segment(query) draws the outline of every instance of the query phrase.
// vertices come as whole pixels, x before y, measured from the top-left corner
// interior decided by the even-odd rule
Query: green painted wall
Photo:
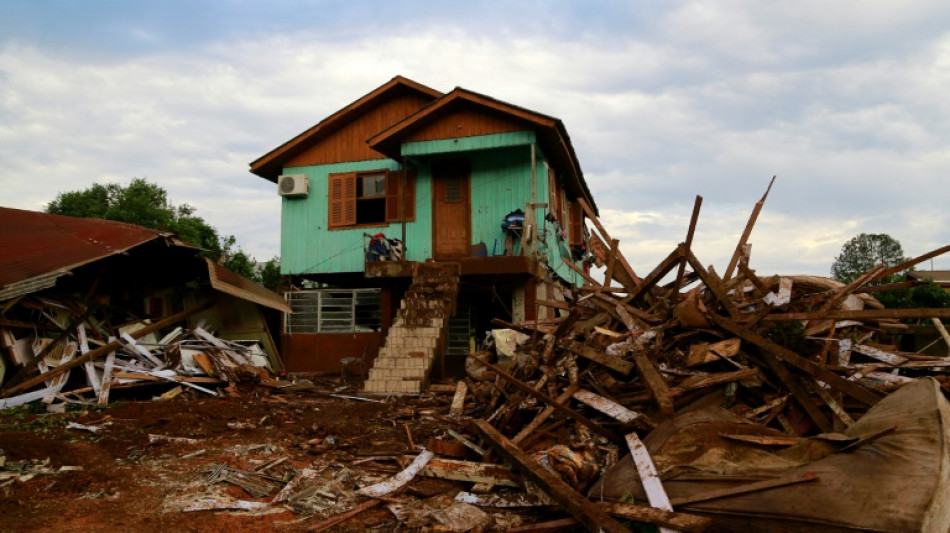
[[[471,228],[472,244],[484,242],[490,255],[504,253],[505,233],[500,229],[503,218],[516,208],[527,212],[526,205],[532,201],[531,168],[531,145],[534,141],[534,132],[515,132],[460,139],[407,143],[403,147],[403,153],[417,170],[416,185],[416,220],[406,224],[406,259],[414,261],[423,261],[432,256],[432,207],[431,162],[439,156],[465,156],[471,160]],[[282,274],[360,272],[364,270],[363,235],[381,232],[392,238],[402,238],[402,225],[397,223],[328,231],[328,175],[334,173],[379,170],[400,170],[400,164],[390,159],[325,165],[285,168],[284,174],[307,174],[311,187],[308,198],[286,198],[282,199],[281,266]],[[544,221],[545,209],[538,209],[536,226],[541,229],[538,249],[546,255],[549,264],[561,277],[576,283],[579,277],[562,262],[561,255],[568,252],[566,245],[558,246],[553,224]],[[537,203],[549,202],[547,168],[543,155],[536,150]]]
[[[362,272],[364,268],[364,233],[373,234],[381,232],[392,238],[402,238],[402,225],[398,223],[342,229],[328,230],[328,175],[335,173],[380,170],[399,170],[401,165],[390,159],[376,160],[326,165],[285,168],[284,174],[307,174],[311,188],[307,198],[282,198],[281,235],[281,270],[283,274]],[[431,255],[430,221],[431,217],[431,202],[416,202],[416,221],[406,223],[406,242],[413,245],[407,247],[407,260],[421,261]],[[417,176],[416,189],[417,199],[424,197],[431,198],[430,183],[427,176]]]

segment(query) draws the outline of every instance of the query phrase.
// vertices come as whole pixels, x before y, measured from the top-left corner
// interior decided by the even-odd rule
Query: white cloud
[[[950,190],[944,184],[950,168],[950,108],[945,92],[950,79],[950,33],[936,21],[948,19],[948,8],[925,3],[780,4],[705,2],[679,4],[671,10],[586,18],[587,28],[554,12],[544,19],[558,29],[554,33],[532,23],[519,33],[509,25],[461,25],[448,20],[426,26],[391,20],[402,31],[373,33],[296,29],[211,38],[185,48],[156,48],[134,55],[63,54],[37,40],[0,43],[0,153],[3,205],[39,210],[61,192],[143,176],[165,188],[173,202],[195,205],[199,215],[262,260],[278,253],[279,201],[272,184],[246,172],[251,161],[399,73],[444,92],[460,85],[564,120],[606,224],[638,271],[649,271],[684,238],[695,194],[705,198],[694,247],[700,260],[724,268],[753,206],[774,174],[779,177],[753,234],[753,267],[769,272],[826,274],[841,245],[857,232],[887,232],[902,242],[908,256],[923,253],[950,241],[945,207],[950,201]],[[137,25],[138,38],[161,44],[169,39]]]

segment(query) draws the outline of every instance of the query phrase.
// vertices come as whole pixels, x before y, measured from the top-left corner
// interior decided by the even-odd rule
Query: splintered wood
[[[901,320],[950,317],[947,309],[884,309],[867,286],[892,269],[876,268],[849,285],[825,278],[802,276],[758,276],[750,266],[751,231],[769,190],[755,206],[724,274],[700,262],[692,249],[702,198],[697,198],[686,239],[642,279],[632,269],[614,240],[582,201],[593,226],[592,250],[606,270],[603,284],[570,262],[586,283],[565,292],[564,301],[540,301],[556,317],[513,324],[496,319],[492,323],[525,334],[515,353],[495,361],[490,343],[471,356],[465,390],[471,400],[463,413],[481,417],[472,421],[472,429],[491,451],[484,456],[488,462],[497,454],[533,483],[524,485],[560,506],[574,520],[537,524],[536,529],[580,526],[590,531],[624,531],[612,516],[633,517],[620,511],[629,501],[593,504],[599,493],[593,482],[630,453],[639,473],[623,485],[644,496],[654,508],[633,518],[657,525],[661,531],[702,531],[719,517],[700,518],[686,512],[705,502],[793,486],[806,492],[817,478],[813,475],[786,476],[702,491],[690,497],[669,498],[663,490],[664,480],[672,475],[668,458],[655,466],[647,445],[656,428],[674,427],[689,411],[716,406],[761,434],[725,434],[715,439],[761,448],[790,446],[819,435],[839,435],[895,389],[929,375],[947,386],[950,359],[902,350],[893,334],[907,332]],[[487,496],[468,496],[472,502],[493,500]],[[921,257],[928,258],[948,250],[943,248]],[[450,412],[459,413],[458,399]]]
[[[0,395],[0,410],[42,399],[47,403],[58,401],[107,404],[114,390],[161,383],[186,387],[203,394],[219,395],[213,387],[266,378],[269,374],[265,357],[252,360],[253,348],[218,338],[199,325],[187,331],[177,325],[193,315],[210,307],[210,302],[154,321],[140,320],[114,306],[103,306],[76,299],[59,299],[29,295],[7,303],[0,329],[3,346],[19,366],[11,369],[17,373],[8,378]],[[82,367],[81,380],[70,379],[71,370]],[[14,316],[22,316],[25,320],[6,320]],[[157,335],[167,329],[171,330],[161,338]],[[39,386],[44,387],[36,392],[30,390]]]

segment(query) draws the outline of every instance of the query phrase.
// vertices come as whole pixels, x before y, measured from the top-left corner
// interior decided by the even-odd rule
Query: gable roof
[[[127,250],[163,236],[162,232],[126,223],[89,218],[78,218],[0,207],[0,300],[36,290],[53,286],[57,278],[80,266],[109,256],[123,253]]]
[[[505,102],[457,86],[453,91],[372,137],[367,141],[372,148],[394,159],[400,159],[400,145],[408,136],[458,109],[468,106],[497,113],[515,121],[524,123],[526,127],[535,131],[541,148],[557,168],[566,173],[569,183],[575,187],[574,193],[578,196],[583,197],[596,213],[597,208],[585,181],[576,155],[565,127],[560,119]]]
[[[365,113],[383,101],[395,95],[407,92],[417,94],[432,100],[438,99],[443,93],[401,76],[396,76],[389,81],[276,148],[251,163],[250,172],[276,183],[277,177],[281,174],[284,163],[307,148],[327,137],[355,118]]]

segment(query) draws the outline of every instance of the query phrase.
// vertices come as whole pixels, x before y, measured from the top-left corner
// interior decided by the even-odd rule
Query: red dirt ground
[[[268,515],[234,511],[182,512],[181,503],[212,490],[238,500],[269,501],[273,496],[255,499],[241,488],[227,483],[208,484],[207,473],[214,465],[225,464],[235,469],[251,470],[269,460],[287,457],[287,461],[267,472],[276,476],[300,469],[332,463],[346,465],[361,458],[412,453],[406,428],[417,446],[450,428],[462,429],[446,415],[451,395],[393,398],[378,404],[331,397],[332,384],[308,391],[280,392],[260,387],[224,399],[190,391],[170,400],[157,401],[145,397],[121,399],[102,409],[70,410],[63,414],[34,413],[42,403],[0,412],[0,448],[5,452],[7,468],[17,461],[48,459],[52,471],[64,466],[80,466],[81,470],[50,473],[27,480],[0,481],[0,531],[154,532],[307,531],[325,517],[292,512],[278,505]],[[390,511],[379,505],[331,530],[335,531],[392,530],[398,525]],[[416,478],[410,488],[421,497],[458,490],[458,486],[444,480]],[[196,439],[197,443],[149,443],[149,434]],[[64,427],[68,421],[103,428],[99,434]],[[388,476],[402,467],[391,461],[374,471],[375,476]]]

